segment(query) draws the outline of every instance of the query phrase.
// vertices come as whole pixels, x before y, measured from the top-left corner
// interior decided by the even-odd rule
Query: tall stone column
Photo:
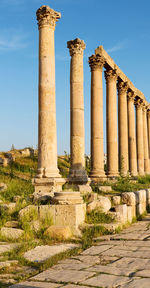
[[[55,11],[48,6],[41,6],[37,11],[37,17],[39,29],[39,110],[38,133],[38,166],[37,175],[33,182],[35,185],[36,190],[50,190],[54,186],[57,181],[53,180],[61,177],[58,170],[57,165],[57,151],[56,128],[56,115],[55,92],[55,60],[54,39],[54,35],[55,27],[56,23],[61,16],[61,14]]]
[[[85,155],[84,157],[85,152],[84,119],[84,107],[83,84],[83,52],[86,47],[84,41],[77,38],[78,39],[72,40],[67,42],[67,46],[69,49],[71,58],[70,77],[70,102],[71,124],[70,122],[71,128],[70,138],[71,150],[71,166],[69,176],[69,181],[73,183],[86,183],[88,180],[87,174],[85,170]]]
[[[136,136],[135,119],[134,102],[135,95],[134,92],[130,91],[129,93],[128,91],[128,99],[127,103],[128,109],[128,132],[129,150],[129,169],[131,176],[137,176],[137,157],[136,140]]]
[[[150,110],[148,109],[147,113],[147,117],[148,131],[148,140],[149,154],[149,159],[150,157]]]
[[[146,105],[143,105],[143,131],[144,147],[144,170],[145,174],[150,174],[149,158],[149,154],[148,139],[147,118],[147,109]]]
[[[103,93],[102,76],[103,66],[105,62],[104,58],[100,56],[98,54],[96,55],[92,55],[89,59],[89,63],[91,70],[91,165],[90,178],[97,180],[105,177],[104,168],[104,158],[103,137]]]
[[[128,85],[122,81],[118,81],[118,122],[119,130],[118,128],[119,142],[119,171],[120,171],[122,175],[126,176],[128,172],[129,167],[128,160],[128,128],[127,109],[127,95]]]
[[[136,131],[137,149],[137,159],[138,171],[139,175],[144,175],[144,153],[143,136],[143,118],[142,101],[141,99],[137,99],[135,103],[136,107]]]
[[[106,86],[106,104],[107,108],[106,112],[107,130],[107,173],[108,177],[113,177],[118,176],[118,147],[117,126],[117,86],[116,88],[117,75],[115,70],[110,69],[106,71],[105,70]]]

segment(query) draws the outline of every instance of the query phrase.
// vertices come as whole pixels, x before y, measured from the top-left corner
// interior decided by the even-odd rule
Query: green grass
[[[86,213],[86,215],[85,222],[89,224],[107,223],[111,223],[113,222],[113,218],[108,214],[102,213],[99,211],[95,209],[96,210],[91,211],[90,213]]]
[[[81,244],[82,244],[82,249],[84,250],[91,246],[92,246],[93,240],[93,238],[98,237],[104,235],[108,235],[112,233],[106,229],[103,225],[95,225],[91,227],[87,227],[81,232],[83,232]]]

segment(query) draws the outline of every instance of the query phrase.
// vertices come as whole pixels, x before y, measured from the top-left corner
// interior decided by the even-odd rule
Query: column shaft
[[[149,174],[150,173],[149,160],[149,156],[148,141],[148,136],[147,121],[147,109],[145,105],[143,108],[143,131],[144,147],[144,170],[145,174]]]
[[[144,153],[143,136],[143,118],[142,103],[141,99],[137,99],[139,100],[136,100],[136,130],[137,148],[137,159],[138,171],[139,175],[144,175]]]
[[[118,123],[119,129],[118,133],[119,137],[119,170],[122,175],[127,175],[129,167],[128,160],[128,129],[127,110],[127,90],[128,88],[127,83],[122,82],[118,82]]]
[[[137,176],[137,156],[136,141],[136,137],[135,120],[134,102],[134,93],[130,92],[128,94],[128,103],[127,101],[128,109],[128,132],[129,150],[129,170],[131,174],[131,176]]]
[[[54,35],[55,25],[56,21],[60,18],[60,13],[56,12],[47,6],[43,6],[37,10],[37,18],[39,26],[39,120],[38,127],[39,125],[38,142],[38,168],[37,177],[60,177],[59,172],[57,166],[57,151],[56,128],[56,115],[55,92],[55,62],[54,39]]]
[[[92,55],[89,59],[89,64],[91,68],[91,168],[90,177],[98,180],[99,178],[103,178],[105,177],[104,168],[104,158],[103,137],[103,92],[102,77],[102,73],[104,61],[104,59],[98,55]]]
[[[84,108],[83,85],[83,51],[85,47],[84,41],[77,39],[67,42],[71,57],[70,74],[70,103],[71,133],[70,137],[71,151],[71,165],[69,178],[71,183],[72,182],[86,183],[88,179],[87,180],[87,175],[85,169],[85,151],[84,128]]]
[[[118,176],[118,147],[117,126],[117,99],[116,90],[117,92],[116,84],[117,76],[115,70],[111,70],[105,71],[106,83],[106,101],[107,109],[106,113],[107,123],[107,173],[109,177],[113,177]]]
[[[148,132],[148,141],[149,155],[149,159],[150,157],[150,110],[148,110],[147,113],[147,118]]]

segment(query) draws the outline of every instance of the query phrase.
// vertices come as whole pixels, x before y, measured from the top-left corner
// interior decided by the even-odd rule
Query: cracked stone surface
[[[91,247],[83,252],[79,255],[70,257],[72,258],[59,261],[58,264],[47,270],[31,278],[26,282],[11,286],[9,287],[18,288],[30,288],[34,287],[49,288],[61,287],[66,288],[86,288],[90,287],[103,288],[150,288],[150,231],[149,227],[150,223],[150,214],[144,218],[144,220],[136,223],[124,230],[120,234],[114,235],[109,235],[109,237],[100,237],[96,239],[96,243]]]

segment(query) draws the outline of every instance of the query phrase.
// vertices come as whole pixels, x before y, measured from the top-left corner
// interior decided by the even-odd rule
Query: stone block
[[[72,205],[74,204],[68,205],[70,204],[66,205],[41,205],[39,208],[39,214],[41,219],[48,216],[48,215],[52,217],[53,221],[53,224],[57,226],[69,226],[73,234],[77,235],[81,235],[80,234],[79,226],[84,223],[85,219],[86,209],[86,204],[80,204]]]
[[[133,216],[134,218],[135,216],[134,217],[132,211],[132,206],[127,206],[127,221],[130,223],[132,223]]]
[[[138,204],[145,203],[146,206],[146,191],[147,190],[140,190],[135,192],[134,192],[136,196],[136,204]]]
[[[126,223],[128,218],[127,217],[127,205],[125,204],[121,205],[117,205],[115,208],[115,211],[120,213],[121,221],[122,223]]]
[[[146,206],[150,205],[150,189],[146,189]]]
[[[43,192],[49,193],[52,192],[58,192],[62,191],[62,185],[65,184],[65,179],[64,179],[60,177],[61,178],[57,177],[59,178],[36,178],[32,179],[32,184],[34,185],[35,191],[35,192],[39,192],[38,193],[42,191]]]
[[[4,210],[9,214],[11,214],[15,211],[16,207],[16,203],[10,203],[6,204],[6,203],[3,204],[4,203],[0,204],[0,211]]]
[[[4,237],[8,239],[12,239],[14,240],[19,238],[23,235],[24,231],[20,229],[12,228],[2,227],[0,232],[2,237]]]
[[[123,192],[121,196],[122,198],[122,202],[128,206],[135,206],[136,204],[136,196],[134,192],[124,192],[124,194]]]
[[[136,198],[136,211],[137,215],[139,215],[143,214],[146,210],[146,190],[139,190],[141,191],[137,191],[135,192]]]
[[[78,185],[78,190],[79,192],[84,194],[89,193],[93,192],[92,191],[91,185],[90,187],[87,183],[87,185]]]
[[[70,238],[71,238],[72,235],[71,230],[69,227],[70,226],[57,226],[53,225],[49,227],[48,227],[46,231],[45,232],[45,236],[47,236],[51,238],[62,240],[66,240]]]
[[[98,199],[98,194],[96,193],[91,193],[89,194],[88,195],[88,203],[90,203]]]
[[[116,195],[117,196],[112,196],[111,199],[113,203],[114,206],[119,205],[121,201],[121,197]]]
[[[99,186],[98,189],[100,192],[111,192],[112,191],[112,187],[110,186]]]
[[[103,213],[107,213],[110,210],[111,206],[111,202],[108,197],[106,197],[98,195],[98,200],[96,200],[88,204],[87,208],[87,212],[89,212],[89,214],[92,210],[96,209]]]

